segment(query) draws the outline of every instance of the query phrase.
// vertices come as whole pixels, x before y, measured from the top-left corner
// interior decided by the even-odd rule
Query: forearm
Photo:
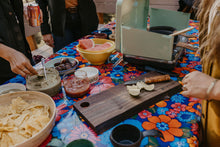
[[[210,100],[216,100],[220,101],[220,80],[218,80],[215,84],[213,88],[210,92],[209,97]]]
[[[12,48],[5,45],[1,43],[0,44],[0,57],[8,61],[10,60],[11,56],[13,53],[14,52],[15,52],[17,51]]]

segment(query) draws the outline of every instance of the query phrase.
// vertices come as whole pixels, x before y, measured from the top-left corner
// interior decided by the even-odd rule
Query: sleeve
[[[41,25],[41,29],[42,35],[49,34],[51,34],[51,28],[49,24],[49,17],[47,9],[48,5],[48,1],[46,0],[34,0],[39,4],[41,11],[42,9],[43,17],[43,23]]]
[[[0,43],[3,43],[4,45],[4,42],[2,38],[0,38]]]

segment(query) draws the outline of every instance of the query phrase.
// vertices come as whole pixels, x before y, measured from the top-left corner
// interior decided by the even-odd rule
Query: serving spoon
[[[45,61],[43,57],[41,60],[41,61],[43,68],[43,69],[45,80],[47,80],[47,76],[45,66]],[[39,80],[40,79],[43,78],[43,75],[38,75]]]

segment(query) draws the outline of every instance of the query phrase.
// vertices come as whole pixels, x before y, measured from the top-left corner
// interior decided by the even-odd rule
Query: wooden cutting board
[[[154,104],[175,94],[182,90],[181,85],[177,82],[170,80],[170,81],[158,83],[155,83],[155,89],[149,92],[143,90],[138,97],[134,97],[129,94],[125,85],[121,84],[104,91],[98,94],[90,96],[74,104],[74,107],[76,111],[90,126],[97,134],[99,134],[109,129],[120,122],[133,116],[143,110]],[[145,77],[150,77],[155,76],[160,74],[154,72],[150,72],[137,78],[138,79],[142,79]]]

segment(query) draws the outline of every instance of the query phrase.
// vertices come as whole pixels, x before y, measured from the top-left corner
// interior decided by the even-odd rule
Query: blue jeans
[[[78,13],[73,13],[71,15],[68,11],[66,15],[66,20],[64,36],[59,36],[53,35],[54,41],[54,42],[55,47],[53,48],[54,52],[54,53],[61,49],[67,45],[73,42],[82,37],[81,32],[81,26],[80,19]]]

